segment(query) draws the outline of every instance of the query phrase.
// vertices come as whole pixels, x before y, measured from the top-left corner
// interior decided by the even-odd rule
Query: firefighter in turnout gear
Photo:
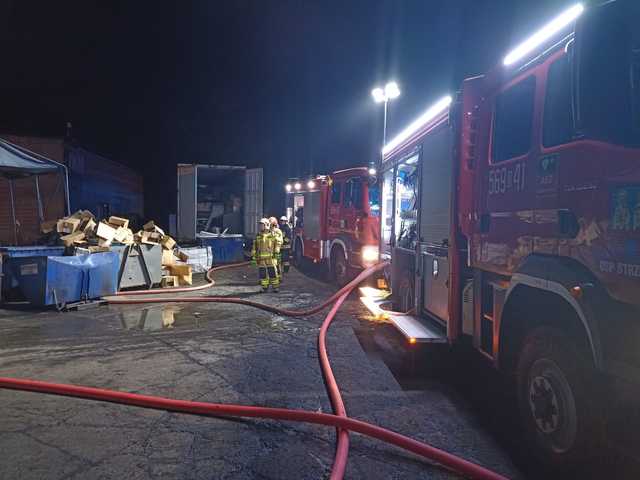
[[[259,221],[260,230],[253,243],[252,252],[252,264],[258,266],[259,276],[259,281],[263,292],[267,292],[270,284],[274,292],[278,292],[280,281],[277,271],[277,260],[280,255],[280,244],[279,240],[272,232],[270,228],[270,223],[268,219],[264,218]]]
[[[268,220],[270,224],[271,233],[274,235],[278,244],[278,253],[276,257],[276,272],[279,280],[282,281],[282,264],[281,249],[284,242],[283,239],[283,235],[282,231],[278,228],[278,220],[274,217],[270,217]]]
[[[283,244],[281,248],[282,261],[283,273],[287,273],[290,267],[290,263],[292,240],[292,236],[293,232],[288,220],[287,216],[282,216],[280,219],[280,229],[283,235]]]

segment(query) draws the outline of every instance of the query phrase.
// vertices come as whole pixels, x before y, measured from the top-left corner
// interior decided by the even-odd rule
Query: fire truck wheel
[[[518,399],[519,408],[526,436],[536,455],[545,465],[555,468],[574,468],[584,463],[596,449],[600,439],[598,399],[595,370],[590,361],[578,352],[578,348],[558,330],[549,328],[537,328],[526,337],[519,357],[516,374]]]
[[[346,285],[349,281],[349,269],[344,253],[341,248],[333,248],[331,255],[331,271],[334,279],[338,286],[342,286]]]

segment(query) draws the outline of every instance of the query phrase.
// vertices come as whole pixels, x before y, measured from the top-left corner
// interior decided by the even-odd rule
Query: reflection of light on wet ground
[[[125,330],[138,329],[136,330],[155,331],[165,329],[171,329],[176,325],[176,321],[180,320],[178,315],[184,308],[177,305],[165,305],[163,306],[156,306],[143,308],[139,310],[126,311],[121,313],[122,326]],[[188,316],[189,322],[192,326],[198,326],[198,318],[201,314],[198,312]]]

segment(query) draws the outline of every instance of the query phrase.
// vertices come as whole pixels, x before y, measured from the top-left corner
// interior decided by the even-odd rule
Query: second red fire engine
[[[288,217],[294,219],[293,252],[293,261],[299,264],[305,257],[315,263],[326,263],[335,281],[341,285],[346,284],[356,271],[377,262],[380,236],[379,217],[380,212],[379,193],[375,172],[363,167],[337,171],[327,175],[319,175],[304,181],[294,181],[286,185]]]

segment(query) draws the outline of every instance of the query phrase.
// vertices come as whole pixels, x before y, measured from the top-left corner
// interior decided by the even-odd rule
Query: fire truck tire
[[[518,404],[525,435],[536,456],[544,465],[557,469],[574,469],[582,465],[596,453],[601,437],[599,399],[598,389],[596,385],[596,373],[591,361],[581,354],[576,346],[557,329],[542,327],[532,331],[525,339],[519,356],[516,373]]]
[[[337,285],[341,287],[347,284],[350,280],[350,270],[343,250],[339,247],[335,247],[331,253],[331,273],[333,278]]]

